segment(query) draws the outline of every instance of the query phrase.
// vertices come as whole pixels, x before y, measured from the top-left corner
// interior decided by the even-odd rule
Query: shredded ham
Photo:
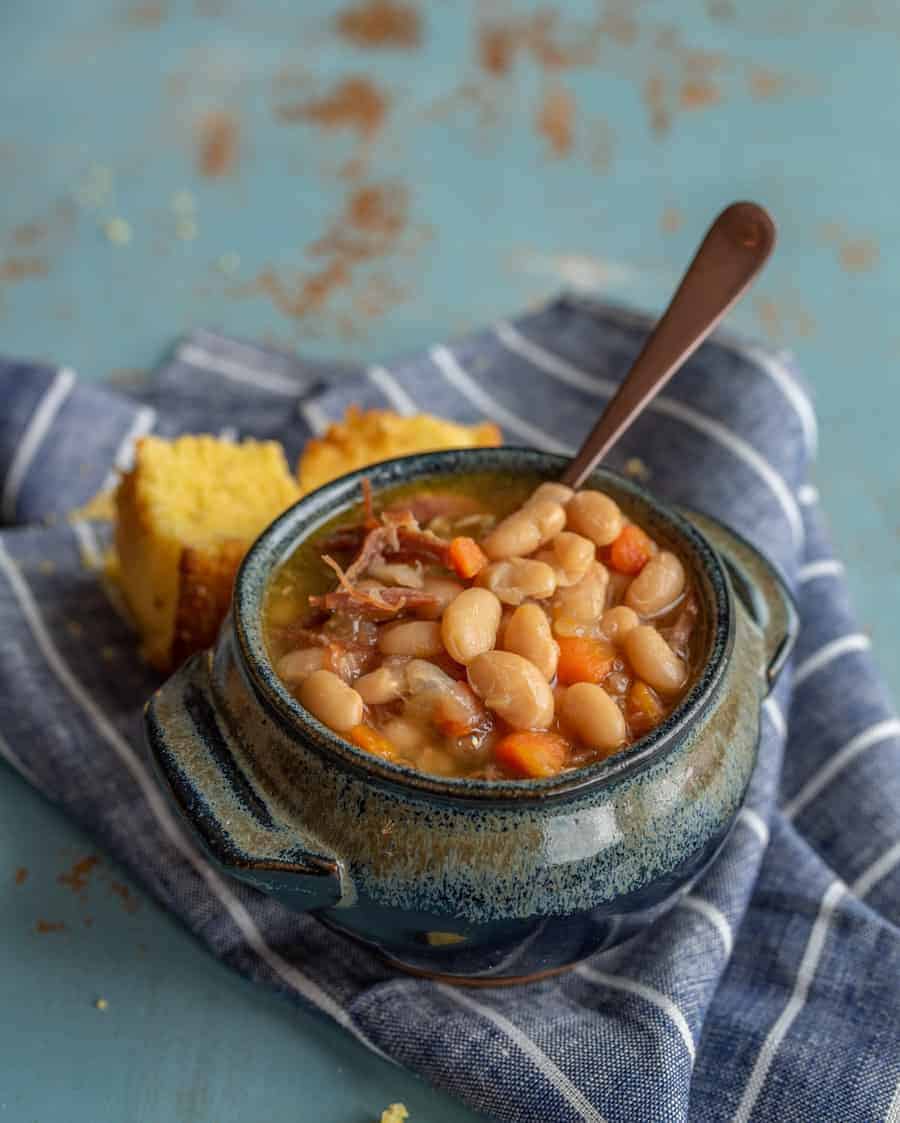
[[[397,587],[386,587],[378,592],[378,597],[373,596],[371,591],[351,587],[338,589],[326,594],[310,597],[310,604],[330,612],[337,612],[360,616],[373,620],[390,618],[407,609],[437,607],[440,602],[434,595],[421,590],[409,589]]]
[[[413,513],[405,508],[382,512],[380,526],[375,519],[370,482],[365,478],[362,483],[365,518],[363,525],[341,528],[324,544],[323,562],[336,572],[339,588],[326,594],[309,596],[309,604],[314,608],[372,619],[388,619],[407,609],[434,608],[440,603],[437,597],[420,589],[400,587],[359,587],[371,567],[387,562],[427,561],[450,567],[449,543],[422,529]],[[347,552],[357,550],[354,559],[345,570],[332,556],[332,552]]]

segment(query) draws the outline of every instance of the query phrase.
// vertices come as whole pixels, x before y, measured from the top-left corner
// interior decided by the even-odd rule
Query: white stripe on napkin
[[[691,893],[684,896],[680,904],[705,918],[715,929],[721,940],[726,957],[730,957],[733,947],[733,935],[728,921],[724,914],[714,905],[708,901]]]
[[[892,846],[878,859],[874,862],[855,880],[851,886],[852,891],[860,898],[864,898],[876,884],[889,874],[900,862],[900,840]]]
[[[434,346],[429,355],[446,380],[458,390],[461,395],[490,418],[538,448],[570,457],[574,450],[551,437],[544,431],[518,416],[496,401],[474,382],[450,350],[444,346]]]
[[[574,972],[587,980],[609,988],[638,996],[649,1002],[663,1012],[676,1028],[684,1043],[692,1063],[695,1059],[696,1049],[688,1023],[683,1014],[673,1000],[656,989],[625,976],[610,974],[598,971],[586,965],[581,965],[574,968]]]
[[[187,365],[212,373],[220,375],[232,381],[253,386],[279,395],[294,397],[298,396],[302,388],[298,382],[272,371],[262,370],[239,363],[234,360],[213,354],[194,344],[184,344],[176,353],[177,360]]]
[[[401,415],[408,416],[416,414],[419,410],[416,404],[390,372],[383,367],[378,365],[367,368],[366,376],[382,393],[389,402]]]
[[[792,993],[787,1004],[765,1039],[747,1084],[737,1111],[732,1123],[745,1123],[749,1120],[781,1042],[805,1004],[814,975],[825,944],[828,930],[834,911],[847,890],[841,881],[835,880],[829,886],[822,899],[818,915],[812,929],[800,964]]]
[[[838,577],[844,575],[845,567],[841,562],[835,559],[822,559],[807,564],[801,567],[798,572],[798,579],[799,583],[805,583],[821,577]]]
[[[488,1006],[480,1003],[460,990],[438,983],[436,988],[449,999],[489,1021],[516,1044],[523,1053],[534,1063],[536,1067],[587,1123],[605,1123],[603,1116],[593,1107],[583,1094],[546,1054],[520,1029],[499,1012]]]
[[[867,636],[861,633],[853,633],[838,638],[826,644],[807,658],[797,666],[792,683],[796,689],[811,676],[842,655],[868,650],[871,646],[871,641]]]
[[[15,517],[18,493],[29,467],[63,403],[75,384],[76,375],[70,368],[61,368],[47,388],[36,407],[12,457],[0,501],[0,515],[4,521],[12,522]]]
[[[858,734],[837,751],[830,756],[828,763],[805,784],[796,795],[783,806],[782,811],[787,818],[792,819],[853,759],[872,746],[890,738],[900,736],[900,719],[887,719],[874,724]]]

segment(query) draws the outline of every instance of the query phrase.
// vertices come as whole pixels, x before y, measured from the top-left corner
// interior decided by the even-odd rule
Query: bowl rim
[[[366,467],[327,483],[304,496],[265,529],[246,553],[235,580],[231,612],[241,668],[259,703],[276,722],[326,756],[380,784],[398,788],[409,794],[411,788],[446,800],[503,803],[554,799],[584,788],[608,785],[655,763],[684,737],[711,703],[724,676],[734,643],[734,597],[725,567],[711,543],[681,513],[633,481],[603,466],[593,471],[585,486],[605,486],[644,507],[686,551],[705,577],[713,599],[707,606],[711,632],[709,656],[693,687],[663,723],[629,747],[601,761],[545,779],[495,780],[436,776],[384,760],[353,745],[321,723],[290,694],[277,675],[267,653],[262,624],[263,601],[272,573],[304,540],[341,511],[360,502],[361,479],[369,477],[374,493],[420,479],[443,475],[495,470],[530,472],[555,480],[568,462],[566,457],[525,447],[507,445],[411,454]]]

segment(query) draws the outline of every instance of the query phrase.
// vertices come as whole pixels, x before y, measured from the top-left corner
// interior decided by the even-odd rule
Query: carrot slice
[[[496,762],[513,776],[528,778],[544,778],[554,776],[562,770],[568,757],[570,745],[566,739],[554,733],[538,732],[515,732],[506,736],[495,746],[494,753]]]
[[[368,752],[392,761],[397,759],[397,754],[393,743],[386,737],[371,726],[364,724],[359,724],[351,729],[348,736],[352,743]]]
[[[557,679],[560,684],[569,685],[578,682],[599,683],[611,671],[615,658],[615,650],[609,642],[588,637],[574,636],[557,636],[560,653],[557,669]]]
[[[476,576],[487,563],[488,559],[476,542],[471,537],[459,536],[452,540],[449,547],[449,559],[452,566],[457,575],[465,579],[470,579]]]
[[[632,733],[637,736],[643,736],[659,724],[665,713],[665,709],[658,695],[644,682],[636,679],[629,687],[626,699],[626,717]]]
[[[641,571],[652,555],[652,541],[640,527],[630,523],[624,528],[610,546],[609,559],[612,568],[623,574],[635,575]]]

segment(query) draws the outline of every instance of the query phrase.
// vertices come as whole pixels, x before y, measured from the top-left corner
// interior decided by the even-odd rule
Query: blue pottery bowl
[[[789,595],[773,567],[743,540],[709,517],[674,511],[625,478],[598,469],[588,483],[616,497],[636,520],[679,550],[693,568],[705,607],[707,659],[695,687],[661,727],[611,759],[549,779],[527,781],[452,779],[426,775],[362,752],[318,722],[286,691],[266,657],[261,609],[270,576],[301,540],[358,499],[363,474],[378,490],[432,476],[490,470],[558,478],[565,461],[536,451],[506,447],[425,454],[394,460],[335,481],[301,500],[264,532],[247,555],[236,582],[233,609],[214,650],[192,657],[147,703],[146,732],[160,782],[210,857],[221,869],[374,949],[397,967],[458,983],[489,985],[526,981],[558,971],[629,937],[667,909],[715,856],[741,807],[757,755],[761,704],[793,643],[798,623]]]

